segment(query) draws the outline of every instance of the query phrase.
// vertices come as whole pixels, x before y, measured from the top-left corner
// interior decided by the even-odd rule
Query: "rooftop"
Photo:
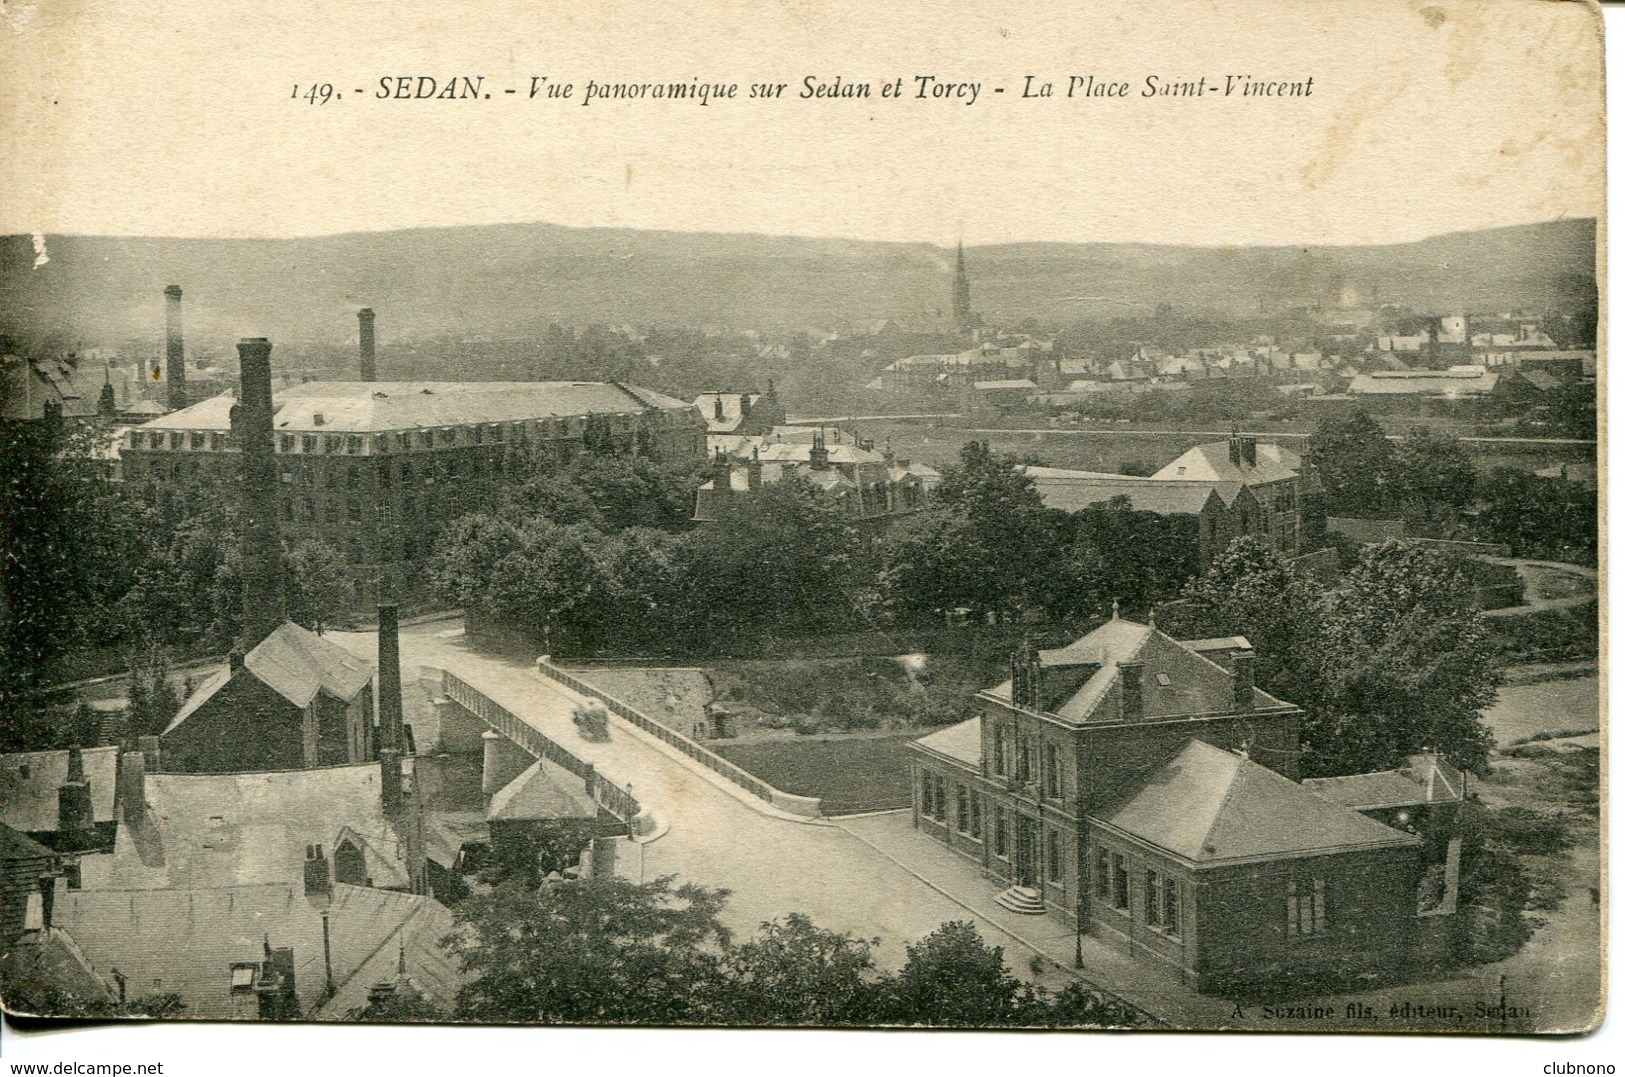
[[[315,382],[288,387],[275,393],[274,426],[280,432],[361,433],[619,413],[640,413],[648,409],[693,411],[688,403],[640,387],[602,382]],[[145,430],[229,430],[235,395],[227,392],[144,424]]]
[[[145,809],[137,822],[120,821],[115,853],[83,860],[84,885],[87,889],[205,887],[302,880],[306,845],[321,844],[328,852],[346,828],[361,838],[386,861],[381,868],[369,863],[376,886],[407,885],[398,838],[383,811],[379,764],[372,763],[303,770],[234,774],[180,774],[148,772],[145,776]]]
[[[47,833],[59,830],[59,787],[67,781],[69,751],[59,750],[0,754],[0,822],[25,833]],[[100,824],[114,820],[118,753],[118,747],[87,748],[81,752],[85,778],[90,786],[94,821]]]
[[[175,991],[187,1002],[187,1018],[226,1018],[233,1015],[230,970],[234,962],[261,962],[267,938],[272,947],[293,949],[296,988],[305,1015],[340,1019],[366,1003],[367,990],[376,982],[395,980],[404,946],[407,977],[437,1005],[450,1010],[459,981],[455,964],[438,944],[454,927],[451,913],[431,897],[336,884],[326,913],[336,995],[326,1001],[322,909],[304,896],[302,883],[278,883],[196,889],[62,891],[55,906],[54,923],[73,937],[95,971],[107,980],[115,966],[126,976],[133,995]]]
[[[1275,443],[1255,441],[1256,464],[1251,467],[1231,461],[1229,441],[1221,441],[1195,446],[1156,472],[1153,477],[1161,479],[1190,479],[1258,485],[1296,478],[1302,467],[1301,457]]]
[[[963,763],[974,768],[980,768],[982,754],[981,731],[981,718],[978,716],[934,732],[916,740],[915,744]]]
[[[1314,795],[1303,786],[1244,757],[1194,739],[1109,810],[1091,817],[1111,828],[1200,867],[1230,862],[1303,856],[1415,845],[1420,840]]]
[[[1199,514],[1212,496],[1218,496],[1224,504],[1232,500],[1242,487],[1238,481],[1225,483],[1195,479],[1172,479],[1133,476],[1032,466],[1024,466],[1021,471],[1033,479],[1035,488],[1047,507],[1073,512],[1122,496],[1128,498],[1134,509],[1162,514]]]
[[[1463,773],[1439,760],[1435,755],[1428,753],[1410,757],[1405,767],[1388,771],[1304,780],[1303,786],[1331,802],[1356,810],[1369,810],[1454,802],[1463,799]]]
[[[352,700],[372,682],[373,665],[297,624],[285,622],[244,656],[244,672],[256,677],[294,705],[303,709],[320,691],[346,702]],[[229,666],[206,679],[184,703],[166,731],[175,729],[230,681],[231,673]]]
[[[1229,714],[1235,710],[1233,673],[1151,626],[1115,617],[1067,646],[1038,652],[1041,671],[1040,702],[1043,710],[1074,723],[1121,721],[1121,663],[1141,662],[1142,720],[1204,714]],[[1288,705],[1255,686],[1253,694],[1255,708],[1278,708]],[[1012,683],[1007,681],[988,691],[993,698],[1012,699]]]

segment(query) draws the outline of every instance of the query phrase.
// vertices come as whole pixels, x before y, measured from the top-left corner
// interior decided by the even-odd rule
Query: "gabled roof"
[[[1403,395],[1472,396],[1487,394],[1495,388],[1500,375],[1476,370],[1450,371],[1382,371],[1357,375],[1351,382],[1347,391],[1353,395]]]
[[[324,1003],[326,983],[322,908],[305,897],[302,882],[192,889],[64,891],[57,900],[53,920],[77,942],[95,971],[106,978],[115,966],[142,992],[177,992],[187,1001],[186,1017],[219,1019],[233,1016],[229,969],[234,962],[261,962],[267,936],[272,947],[293,949],[296,988],[307,1015],[341,1018],[366,1003],[366,991],[376,982],[396,979],[403,943],[408,976],[442,1008],[450,1010],[460,978],[454,961],[438,944],[455,926],[450,912],[431,897],[335,884],[327,911],[327,947],[331,953],[336,995]]]
[[[981,731],[981,717],[977,716],[970,719],[931,733],[914,741],[915,745],[948,757],[973,768],[980,768],[982,752]]]
[[[0,754],[0,822],[26,833],[45,833],[59,831],[59,789],[67,780],[69,752],[64,750]],[[102,823],[114,821],[118,747],[86,748],[81,752],[84,775],[90,787],[94,822]]]
[[[1296,478],[1302,460],[1279,446],[1265,442],[1255,442],[1257,465],[1250,467],[1235,464],[1230,459],[1228,442],[1222,441],[1195,446],[1155,473],[1156,478],[1178,478],[1257,485]],[[1290,466],[1285,462],[1289,457],[1296,466]]]
[[[587,793],[582,781],[553,764],[539,759],[491,797],[486,818],[494,820],[594,819],[598,813],[597,804]]]
[[[1420,840],[1329,802],[1274,771],[1199,740],[1192,740],[1179,753],[1156,769],[1109,810],[1091,815],[1092,820],[1199,867],[1258,859],[1275,859],[1417,845]]]
[[[314,381],[276,391],[274,425],[278,432],[362,433],[620,413],[640,413],[647,409],[691,411],[693,405],[646,389],[607,382],[366,382]],[[225,393],[148,422],[142,430],[229,430],[234,394]]]
[[[1121,721],[1121,662],[1141,662],[1142,720],[1191,715],[1234,713],[1234,677],[1228,670],[1153,627],[1114,617],[1083,637],[1064,647],[1038,652],[1041,671],[1073,670],[1083,676],[1082,683],[1065,698],[1045,700],[1046,711],[1074,723]],[[1287,705],[1255,686],[1253,696],[1254,708],[1275,708]],[[1012,699],[1012,686],[1008,680],[987,693],[998,699]],[[1043,680],[1049,683],[1050,673],[1044,672]],[[1058,683],[1068,683],[1062,676],[1057,676]]]
[[[285,622],[244,656],[244,669],[235,676],[254,676],[296,707],[305,708],[320,691],[348,703],[372,682],[374,665],[296,624]],[[233,675],[229,668],[218,671],[205,680],[182,705],[164,732],[173,731],[229,683]]]
[[[707,392],[699,395],[693,403],[707,423],[708,432],[720,434],[733,432],[744,420],[743,400],[749,400],[753,408],[761,398],[762,394],[757,393]],[[720,401],[721,415],[717,416],[717,406]]]
[[[370,684],[374,672],[371,663],[291,622],[284,622],[244,657],[245,668],[297,706],[306,707],[320,690],[337,699],[348,702]]]

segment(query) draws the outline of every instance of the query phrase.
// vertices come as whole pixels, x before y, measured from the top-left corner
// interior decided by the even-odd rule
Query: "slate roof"
[[[372,682],[373,664],[291,622],[284,622],[244,656],[244,675],[255,676],[295,706],[305,708],[321,690],[345,703],[351,701]],[[185,702],[165,732],[175,729],[230,681],[230,668],[217,672],[203,682]]]
[[[366,763],[323,768],[240,774],[145,773],[145,809],[138,822],[120,821],[114,854],[85,858],[82,865],[85,888],[191,888],[302,880],[305,846],[320,844],[329,852],[340,832],[348,827],[397,865],[394,876],[374,871],[375,886],[407,884],[398,838],[383,811],[379,764]]]
[[[753,408],[760,400],[763,394],[757,393],[746,394],[725,392],[707,392],[699,395],[693,403],[707,423],[708,433],[721,434],[731,433],[745,420],[741,400],[748,399]],[[717,402],[721,401],[721,418],[717,417]]]
[[[10,861],[57,857],[57,853],[10,826],[0,822],[0,861]]]
[[[1142,662],[1142,720],[1190,715],[1230,713],[1234,711],[1234,677],[1227,669],[1152,627],[1115,617],[1066,647],[1039,651],[1040,668],[1047,670],[1075,669],[1087,676],[1079,687],[1062,700],[1045,700],[1044,710],[1075,723],[1121,721],[1121,678],[1119,662]],[[1254,688],[1254,708],[1275,708],[1287,705],[1262,690]],[[987,692],[998,699],[1011,700],[1011,684],[1008,680]]]
[[[1303,787],[1332,802],[1351,809],[1366,810],[1455,802],[1463,798],[1463,776],[1460,771],[1438,760],[1436,756],[1425,754],[1411,757],[1405,767],[1387,771],[1304,780]]]
[[[1257,485],[1296,478],[1301,466],[1301,459],[1278,445],[1266,442],[1256,442],[1257,465],[1253,467],[1238,466],[1230,461],[1228,442],[1220,441],[1196,446],[1160,469],[1153,477],[1161,479],[1174,479],[1178,478]]]
[[[67,779],[69,751],[59,750],[0,754],[0,822],[26,834],[59,831],[59,788]],[[99,824],[115,819],[115,807],[118,747],[83,749],[82,758],[85,777],[90,786],[94,819]]]
[[[1222,484],[1209,481],[1153,478],[1032,466],[1025,466],[1020,469],[1034,481],[1035,488],[1047,507],[1073,512],[1122,496],[1128,497],[1134,509],[1164,514],[1200,514],[1210,498],[1217,496],[1225,504],[1239,491],[1240,483]],[[1220,490],[1221,484],[1231,487],[1228,499]]]
[[[306,1015],[341,1019],[366,1002],[367,991],[375,982],[395,980],[404,942],[408,977],[438,1005],[449,1010],[459,983],[455,963],[438,944],[455,927],[450,912],[431,897],[336,884],[327,911],[336,995],[324,1005],[325,977],[321,907],[305,898],[302,882],[195,889],[63,891],[57,899],[53,921],[75,940],[94,970],[106,979],[117,966],[135,993],[178,992],[187,1003],[186,1017],[224,1019],[233,1015],[229,969],[233,962],[261,962],[267,934],[272,947],[293,949],[296,988]]]
[[[486,818],[493,820],[593,819],[597,817],[598,809],[596,802],[588,796],[583,782],[556,765],[539,759],[491,797]]]
[[[274,425],[279,432],[361,433],[619,413],[640,413],[649,408],[692,412],[691,404],[646,389],[609,382],[365,382],[313,381],[276,391]],[[234,394],[224,393],[146,423],[141,429],[229,431]]]
[[[946,756],[973,768],[980,768],[982,751],[981,728],[981,717],[977,716],[914,740],[914,744]]]
[[[1329,802],[1275,771],[1198,740],[1192,740],[1110,809],[1090,816],[1098,823],[1175,856],[1199,868],[1240,861],[1287,858],[1416,845],[1420,840]]]

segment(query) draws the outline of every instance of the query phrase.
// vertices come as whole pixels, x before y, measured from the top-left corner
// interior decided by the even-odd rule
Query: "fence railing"
[[[443,686],[446,696],[531,754],[555,764],[584,781],[589,796],[600,806],[629,823],[641,812],[640,804],[632,795],[598,772],[592,763],[582,760],[449,671],[443,671]]]
[[[536,661],[537,672],[583,695],[599,700],[613,713],[678,750],[758,798],[788,812],[812,818],[821,817],[821,803],[818,798],[789,794],[777,789],[684,735],[654,720],[595,686],[553,665],[545,655]]]

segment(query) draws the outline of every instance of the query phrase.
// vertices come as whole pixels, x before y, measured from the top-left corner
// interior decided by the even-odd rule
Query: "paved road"
[[[593,743],[580,738],[569,715],[577,697],[537,675],[523,663],[480,654],[467,644],[459,628],[442,623],[404,628],[401,639],[402,663],[409,686],[415,679],[415,666],[447,668],[621,785],[631,782],[635,797],[663,817],[670,830],[645,847],[645,874],[650,878],[665,874],[731,891],[726,918],[736,933],[752,933],[760,922],[800,910],[824,927],[880,940],[876,959],[894,968],[904,961],[904,947],[951,919],[974,919],[988,941],[1005,946],[1012,969],[1025,977],[1032,954],[991,921],[977,917],[853,835],[825,821],[807,821],[779,813],[613,717],[609,742]],[[326,637],[369,659],[377,653],[374,634],[329,632]],[[1065,974],[1053,974],[1047,982],[1059,986]]]
[[[1524,603],[1513,607],[1484,611],[1485,617],[1502,617],[1519,616],[1542,611],[1578,607],[1597,601],[1596,586],[1598,573],[1596,569],[1570,563],[1482,556],[1481,560],[1497,564],[1512,566],[1524,582]],[[1541,596],[1542,577],[1566,576],[1583,581],[1590,586],[1582,586],[1580,593],[1568,596],[1547,598]]]

